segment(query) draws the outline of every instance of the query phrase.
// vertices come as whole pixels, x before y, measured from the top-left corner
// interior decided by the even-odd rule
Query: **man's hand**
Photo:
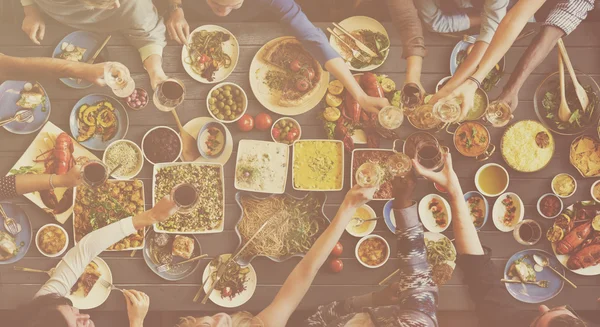
[[[182,45],[186,45],[190,33],[189,29],[189,25],[184,16],[183,8],[178,8],[170,13],[168,18],[165,22],[170,39],[175,41]]]
[[[407,176],[403,177],[395,177],[392,183],[393,189],[392,194],[394,198],[394,208],[399,209],[409,208],[412,204],[413,195],[416,185],[416,178],[415,174],[411,171]]]
[[[366,111],[370,113],[375,113],[376,115],[379,111],[379,110],[386,106],[389,106],[390,104],[387,98],[384,98],[372,97],[365,94],[364,96],[360,97],[359,97],[358,101],[361,107]]]
[[[455,98],[461,103],[461,114],[458,121],[463,121],[466,117],[469,111],[473,108],[474,104],[474,99],[475,93],[477,89],[477,85],[472,80],[468,80],[464,82],[449,95],[443,98],[440,98],[439,101],[450,101]]]
[[[356,209],[365,204],[369,201],[373,199],[374,194],[378,188],[363,188],[358,185],[354,185],[354,187],[349,190],[346,195],[343,201],[343,205],[347,207],[352,209]]]
[[[142,327],[143,325],[144,319],[148,312],[149,307],[150,303],[149,297],[145,293],[134,290],[124,290],[123,294],[125,297],[130,325],[130,327]]]
[[[75,73],[74,77],[80,78],[95,84],[99,86],[105,86],[106,84],[104,77],[104,70],[105,66],[109,64],[107,61],[103,63],[92,64],[82,63],[73,63],[75,68]]]
[[[398,303],[399,299],[398,295],[401,291],[399,281],[389,285],[383,289],[373,292],[373,300],[375,307],[383,306],[387,306],[394,305]]]
[[[40,45],[44,37],[45,33],[45,23],[43,19],[42,15],[36,5],[30,5],[24,7],[25,16],[22,25],[22,30],[26,33],[33,43]]]
[[[447,190],[450,193],[462,193],[459,181],[457,175],[453,169],[452,158],[450,153],[443,153],[445,163],[443,169],[439,172],[435,172],[431,170],[424,168],[417,160],[413,159],[413,165],[417,173],[418,173],[429,180],[436,183]]]
[[[497,101],[502,101],[506,103],[510,106],[511,110],[511,112],[513,112],[517,109],[518,103],[518,92],[517,94],[503,90],[496,100]]]

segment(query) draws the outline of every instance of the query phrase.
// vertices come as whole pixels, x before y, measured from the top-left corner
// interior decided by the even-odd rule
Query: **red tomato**
[[[295,128],[290,129],[286,137],[287,141],[291,142],[295,141],[298,137],[299,135],[299,131],[298,129],[294,127]]]
[[[198,59],[198,60],[200,63],[204,63],[208,61],[211,58],[204,54],[202,54]]]
[[[221,295],[223,298],[228,297],[230,297],[232,294],[232,289],[230,287],[226,287],[222,290]]]
[[[305,78],[301,78],[297,80],[295,85],[297,90],[302,92],[307,90],[309,87],[309,82]]]
[[[246,132],[250,131],[253,129],[254,125],[254,120],[252,116],[248,114],[244,114],[237,122],[238,127],[241,131]]]
[[[339,259],[334,259],[330,261],[330,270],[335,273],[338,273],[342,271],[343,269],[343,262]]]
[[[334,247],[331,253],[332,256],[336,257],[340,257],[343,251],[343,247],[341,243],[338,241]]]
[[[273,122],[272,118],[269,114],[262,112],[264,113],[259,113],[255,118],[255,124],[257,129],[261,131],[265,131],[269,129],[271,126]]]
[[[302,66],[299,60],[295,59],[296,60],[291,61],[289,67],[292,71],[297,72],[301,69]]]
[[[314,79],[315,75],[313,68],[307,68],[302,70],[302,74],[311,81]]]
[[[278,128],[273,128],[272,133],[273,138],[277,140],[279,139],[281,132],[282,131]]]

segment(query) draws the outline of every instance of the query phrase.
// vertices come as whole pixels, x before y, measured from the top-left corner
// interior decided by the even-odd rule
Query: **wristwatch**
[[[182,3],[170,3],[168,9],[169,7],[169,13],[171,13],[177,10],[178,9],[183,9]]]

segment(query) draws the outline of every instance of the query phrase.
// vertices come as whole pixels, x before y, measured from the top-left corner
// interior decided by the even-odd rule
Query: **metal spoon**
[[[54,274],[55,268],[51,268],[51,269],[47,271],[36,269],[29,268],[17,266],[13,266],[14,270],[18,271],[29,272],[40,273],[44,273],[48,275],[50,278]]]
[[[369,219],[364,219],[357,217],[352,218],[353,221],[357,221],[354,226],[355,227],[357,227],[361,225],[366,222],[377,220],[381,218],[382,217],[377,217]]]
[[[17,111],[13,117],[3,121],[0,121],[0,126],[3,126],[14,121],[21,123],[29,123],[33,121],[34,119],[32,110],[24,109],[20,109],[22,110]]]
[[[577,288],[577,286],[559,272],[550,265],[547,257],[542,255],[535,254],[534,253],[533,258],[536,263],[542,267],[547,267],[549,268],[560,277],[574,288]]]
[[[3,218],[4,223],[4,227],[8,232],[14,236],[21,232],[22,228],[22,227],[15,219],[8,217],[8,216],[0,204],[0,214]]]

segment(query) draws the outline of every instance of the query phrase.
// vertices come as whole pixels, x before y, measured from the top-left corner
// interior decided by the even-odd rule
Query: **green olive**
[[[225,115],[227,116],[231,115],[232,111],[231,113],[231,110],[227,110],[227,108],[224,112]]]
[[[226,90],[223,92],[224,96],[229,97],[231,96],[231,94],[229,90]]]
[[[290,131],[290,127],[288,126],[287,126],[283,129],[286,133]]]
[[[227,105],[225,105],[223,109],[227,110],[231,110],[231,106]]]
[[[212,97],[209,99],[209,104],[214,104],[216,101],[216,99]]]
[[[225,84],[224,89],[230,91],[231,89],[231,85],[226,85]]]
[[[225,118],[223,114],[220,113],[216,115],[217,118],[221,120],[225,120],[223,119]]]
[[[239,89],[235,89],[234,92],[234,93],[236,96],[240,96],[241,92]]]
[[[211,111],[214,115],[217,115],[219,112],[219,110],[215,109]]]
[[[230,106],[233,105],[234,102],[230,99],[229,98],[226,102],[226,104]]]
[[[230,121],[231,120],[233,120],[237,117],[233,114],[229,116]]]
[[[212,96],[215,97],[217,97],[220,93],[221,92],[217,89],[218,90],[214,90],[212,93]]]
[[[217,108],[215,104],[212,104],[208,107],[212,110],[218,109]]]
[[[285,140],[287,135],[287,132],[283,132],[280,134],[280,138],[278,139],[282,140]]]
[[[225,105],[223,102],[219,101],[217,104],[217,106],[219,109],[223,109]]]

